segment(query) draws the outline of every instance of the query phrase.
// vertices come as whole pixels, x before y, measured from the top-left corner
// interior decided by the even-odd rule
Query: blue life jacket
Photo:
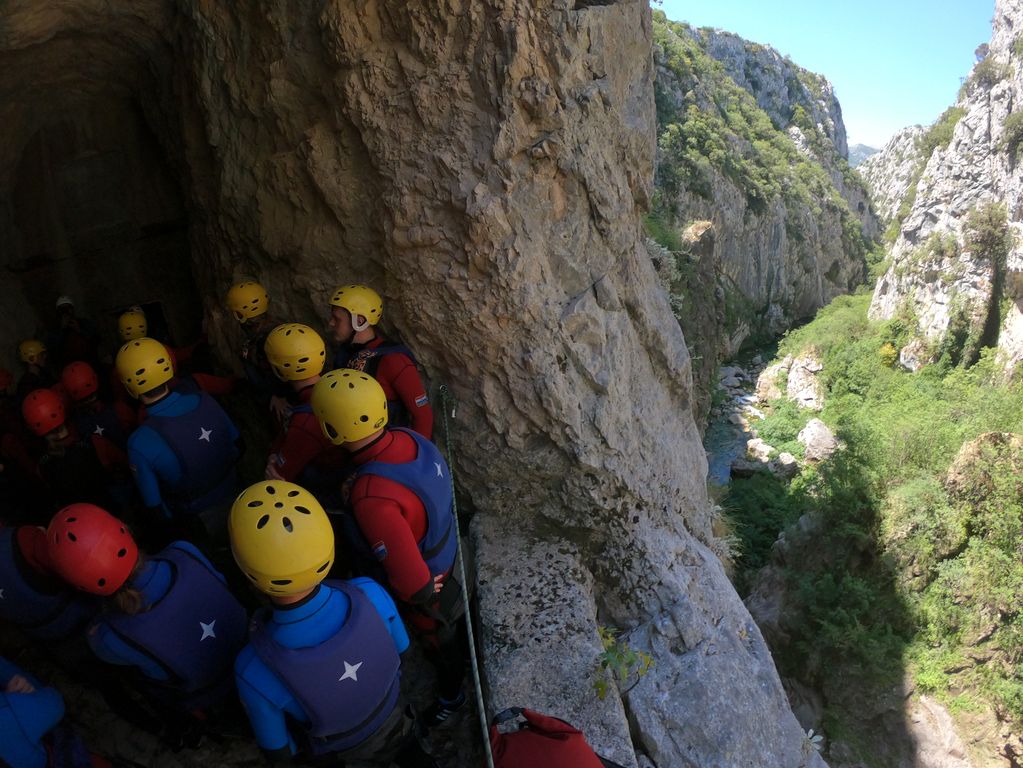
[[[416,459],[410,462],[397,464],[380,461],[369,462],[357,468],[357,475],[374,475],[397,482],[415,493],[423,504],[427,514],[427,531],[418,546],[432,576],[445,574],[452,568],[457,551],[457,537],[454,530],[453,495],[447,464],[437,447],[431,442],[412,430],[398,428],[394,430],[409,434],[417,443],[418,451]]]
[[[46,576],[35,572],[15,546],[16,528],[2,527],[0,531],[0,621],[7,621],[20,628],[33,637],[45,640],[69,637],[82,628],[97,612],[99,603],[58,584],[47,584]]]
[[[317,646],[292,649],[276,643],[267,627],[267,610],[258,615],[250,641],[258,657],[288,688],[310,720],[307,732],[310,750],[315,754],[343,751],[357,746],[373,735],[388,718],[398,701],[400,690],[400,659],[386,624],[368,597],[357,587],[341,581],[327,580],[323,586],[343,592],[349,599],[348,613],[338,633]]]
[[[48,731],[55,727],[64,714],[63,700],[55,688],[43,687],[30,694],[6,693],[0,692],[0,766],[9,766],[13,768],[44,768],[47,764],[47,752],[42,740]]]
[[[170,683],[152,681],[154,685],[189,695],[190,706],[202,706],[230,692],[233,681],[232,667],[234,659],[246,641],[247,617],[244,609],[208,565],[186,550],[171,546],[152,559],[170,563],[174,573],[169,591],[146,610],[133,615],[120,613],[105,616],[104,621],[111,630],[125,641],[146,652],[169,672]]]
[[[126,449],[128,434],[124,430],[117,416],[116,410],[112,404],[103,404],[103,408],[97,412],[80,410],[75,412],[74,421],[79,436],[84,440],[90,440],[93,435],[97,435],[109,440],[123,450]]]
[[[402,354],[406,356],[418,367],[418,362],[410,349],[402,343],[391,343],[385,341],[380,346],[373,348],[362,347],[356,348],[349,344],[343,344],[336,350],[333,369],[346,368],[361,371],[375,378],[382,357],[394,353]],[[411,416],[400,400],[387,400],[388,424],[393,427],[403,427],[411,425]]]
[[[232,430],[230,419],[217,402],[204,392],[198,392],[199,403],[193,411],[175,416],[148,416],[144,423],[165,441],[177,459],[182,471],[180,485],[163,489],[169,507],[176,512],[199,513],[232,496],[235,489],[235,463],[238,457],[238,451],[230,434]]]

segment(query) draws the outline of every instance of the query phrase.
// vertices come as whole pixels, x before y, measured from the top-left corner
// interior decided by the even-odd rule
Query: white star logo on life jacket
[[[436,462],[434,462],[437,472],[437,476],[442,478],[443,474],[442,467],[440,463]]]
[[[346,679],[350,679],[357,682],[357,672],[364,662],[358,662],[357,664],[353,665],[346,661],[344,661],[345,671],[343,675],[338,680],[339,682]]]
[[[103,436],[105,429],[101,425],[97,424],[95,427],[93,435],[94,434],[99,436]]]
[[[213,430],[200,427],[201,434],[198,438],[199,441],[205,441],[210,444],[210,439]]]
[[[202,633],[200,640],[200,643],[209,637],[215,638],[217,637],[214,630],[216,619],[215,619],[208,623],[209,624],[199,621]]]

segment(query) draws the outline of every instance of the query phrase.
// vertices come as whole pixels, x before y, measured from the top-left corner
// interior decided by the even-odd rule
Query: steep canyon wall
[[[256,276],[269,288],[278,318],[321,324],[328,294],[338,282],[367,281],[384,294],[388,322],[415,349],[433,384],[447,383],[453,396],[453,466],[463,509],[473,512],[485,670],[491,710],[518,703],[553,712],[583,727],[601,751],[626,765],[822,765],[792,716],[764,641],[724,575],[704,483],[707,465],[694,421],[691,359],[644,246],[640,220],[652,197],[655,125],[651,15],[645,2],[596,3],[446,0],[428,7],[393,0],[235,3],[67,2],[52,6],[16,1],[5,6],[1,30],[3,116],[25,140],[6,146],[0,172],[17,164],[21,149],[53,115],[33,107],[33,56],[42,56],[47,98],[59,110],[74,111],[79,95],[113,89],[140,107],[177,175],[188,215],[190,263],[212,339],[226,361],[239,333],[220,303],[225,287],[242,276]],[[628,642],[653,654],[655,666],[628,694],[595,696],[600,625],[632,630]],[[805,268],[820,278],[800,312],[840,289],[860,273],[835,254],[838,272],[815,262]],[[0,186],[0,208],[10,229],[18,227],[7,182]],[[77,36],[96,46],[92,63],[80,69],[81,49],[63,45]]]

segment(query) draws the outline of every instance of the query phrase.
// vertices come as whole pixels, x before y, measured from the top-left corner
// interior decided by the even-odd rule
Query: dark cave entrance
[[[5,316],[1,337],[6,343],[3,357],[13,364],[13,348],[22,337],[43,337],[57,324],[55,301],[62,294],[73,298],[78,316],[91,318],[102,339],[101,352],[113,356],[121,343],[115,326],[119,313],[134,304],[146,308],[151,332],[173,344],[186,344],[200,333],[203,307],[193,274],[188,232],[188,216],[182,186],[139,104],[126,95],[99,94],[83,102],[67,104],[58,117],[38,124],[20,150],[5,190],[0,190],[0,198],[8,197],[9,233],[0,254],[0,282],[6,303],[15,309]]]

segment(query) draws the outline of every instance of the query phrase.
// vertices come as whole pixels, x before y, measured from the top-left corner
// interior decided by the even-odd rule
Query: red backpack
[[[495,768],[622,768],[617,764],[596,755],[580,731],[564,721],[523,708],[516,707],[505,710],[494,717],[490,729],[490,739]]]

